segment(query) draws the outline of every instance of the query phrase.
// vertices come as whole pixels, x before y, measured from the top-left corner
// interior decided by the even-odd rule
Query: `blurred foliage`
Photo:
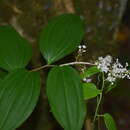
[[[89,45],[88,49],[88,53],[94,58],[100,55],[105,55],[109,53],[114,55],[118,54],[116,53],[119,48],[119,45],[115,43],[117,43],[117,34],[122,18],[124,11],[126,6],[127,0],[110,0],[112,1],[104,0],[73,0],[74,2],[75,7],[77,11],[86,22],[86,37],[85,39],[88,45]],[[90,58],[89,56],[85,56],[85,58]]]

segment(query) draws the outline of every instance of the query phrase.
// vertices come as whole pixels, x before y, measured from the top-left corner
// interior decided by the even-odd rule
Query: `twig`
[[[63,66],[74,65],[78,64],[81,65],[96,65],[88,62],[71,62],[69,63],[62,64],[59,66]]]
[[[54,67],[56,65],[45,65],[40,67],[30,70],[32,71],[29,72],[39,71],[45,68],[50,67]]]
[[[96,65],[88,62],[69,62],[71,63],[67,63],[59,65],[60,67],[64,66],[73,65],[79,64],[80,65]],[[48,67],[53,67],[57,65],[45,65],[40,67],[39,67],[31,70],[30,72],[38,71]]]
[[[102,84],[101,93],[99,95],[99,99],[97,103],[96,109],[93,122],[93,130],[94,130],[96,118],[97,118],[99,109],[102,99],[104,86],[104,80],[105,82],[104,77],[104,73],[102,73],[102,80],[103,80]]]

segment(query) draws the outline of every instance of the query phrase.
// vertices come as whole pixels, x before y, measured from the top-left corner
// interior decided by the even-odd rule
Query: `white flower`
[[[119,60],[117,58],[115,62],[112,62],[112,57],[109,55],[105,57],[106,58],[100,57],[97,59],[99,60],[95,62],[95,63],[99,69],[103,72],[105,72],[107,76],[106,80],[112,83],[113,84],[116,80],[117,79],[123,79],[125,78],[130,79],[130,71],[128,70],[127,69],[128,65],[129,66],[127,62],[126,63],[125,67],[123,67],[123,66],[120,62],[119,64]]]
[[[80,49],[83,47],[80,45],[77,47]]]
[[[88,83],[92,81],[92,79],[88,78],[83,78],[83,81]]]
[[[99,69],[103,72],[107,73],[109,71],[109,67],[110,67],[112,61],[112,57],[109,55],[105,57],[106,58],[100,57],[97,59],[99,60],[95,62],[95,63]]]
[[[128,71],[127,68],[122,66],[120,62],[119,64],[118,58],[115,63],[112,65],[112,69],[110,71],[113,76],[117,78],[122,78],[122,79],[126,77]]]
[[[85,49],[87,48],[86,45],[82,45],[82,48]]]
[[[81,54],[86,52],[86,47],[87,49],[86,45],[79,45],[78,48],[79,48],[78,52]]]
[[[110,74],[112,73],[109,73],[107,78],[105,79],[108,81],[112,83],[113,84],[116,80],[117,79]]]

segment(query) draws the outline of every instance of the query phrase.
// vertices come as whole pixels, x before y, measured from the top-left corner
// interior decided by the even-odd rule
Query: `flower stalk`
[[[105,83],[104,77],[104,73],[102,73],[102,84],[101,93],[99,95],[99,100],[97,100],[97,104],[94,117],[93,122],[93,130],[94,130],[95,126],[96,119],[98,116],[98,114],[100,106],[102,100],[104,87],[104,81]]]

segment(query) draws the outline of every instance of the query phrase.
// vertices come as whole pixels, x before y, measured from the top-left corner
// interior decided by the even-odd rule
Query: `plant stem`
[[[94,125],[97,117],[99,108],[101,102],[102,96],[102,92],[99,96],[99,100],[98,100],[95,113],[94,117],[93,124]]]
[[[40,71],[41,70],[48,67],[54,67],[56,65],[45,65],[40,67],[39,67],[31,70],[30,72]]]
[[[104,117],[104,115],[97,115],[97,117]]]
[[[78,64],[81,65],[96,65],[88,62],[71,62],[69,63],[62,64],[59,66],[63,66],[74,65]]]
[[[99,108],[102,100],[103,95],[104,83],[105,79],[104,81],[104,73],[102,73],[102,84],[101,93],[99,95],[99,101],[98,99],[97,104],[94,117],[93,124],[93,130],[94,130],[96,119],[98,115]]]
[[[64,66],[73,65],[79,64],[80,65],[96,65],[88,62],[69,62],[71,63],[67,63],[59,65],[60,67]],[[32,71],[29,72],[39,71],[43,69],[49,67],[53,67],[57,65],[45,65],[40,67],[30,70]]]

